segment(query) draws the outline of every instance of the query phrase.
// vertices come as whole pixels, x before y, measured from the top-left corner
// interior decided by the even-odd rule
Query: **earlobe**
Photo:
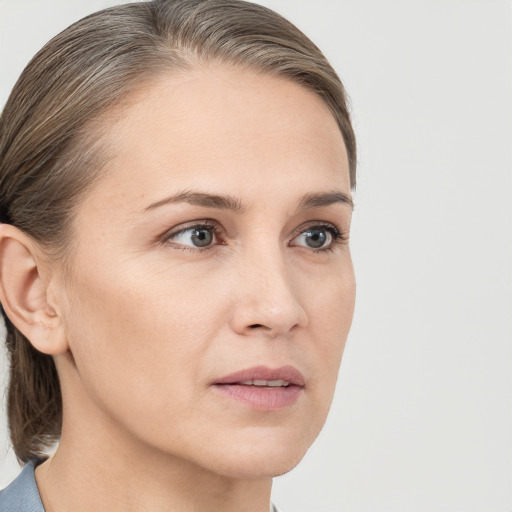
[[[54,355],[65,352],[68,348],[60,315],[54,306],[48,303],[48,284],[43,277],[41,270],[37,247],[34,241],[19,229],[11,225],[1,223],[0,228],[0,300],[7,315],[16,328],[26,337],[37,350],[47,354]]]

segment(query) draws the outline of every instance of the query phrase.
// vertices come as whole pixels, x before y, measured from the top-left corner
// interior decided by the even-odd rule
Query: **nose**
[[[236,291],[233,295],[233,307],[230,321],[232,329],[238,334],[248,336],[264,336],[272,338],[288,334],[297,327],[305,327],[308,323],[306,311],[302,306],[296,293],[298,284],[293,278],[291,269],[287,269],[281,254],[267,255],[253,255],[252,260],[241,263],[235,281]]]

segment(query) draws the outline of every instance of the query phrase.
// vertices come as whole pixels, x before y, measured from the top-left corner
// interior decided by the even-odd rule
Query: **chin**
[[[301,447],[301,443],[291,443],[286,441],[281,443],[261,443],[255,442],[237,447],[233,445],[227,450],[215,458],[216,463],[214,468],[210,468],[218,473],[228,477],[239,478],[270,478],[279,476],[291,471],[294,467],[298,465],[306,453],[311,443]]]
[[[256,478],[271,478],[280,476],[292,470],[303,458],[304,454],[295,455],[291,458],[289,454],[285,457],[277,456],[249,458],[244,460],[228,461],[223,461],[214,471],[227,477],[247,479]]]
[[[271,425],[248,424],[216,429],[212,429],[207,443],[202,442],[200,451],[197,446],[189,446],[201,460],[195,459],[199,464],[205,468],[227,477],[238,478],[270,478],[282,475],[290,471],[298,465],[303,458],[318,435],[325,421],[325,415],[318,414],[306,422],[303,417]]]

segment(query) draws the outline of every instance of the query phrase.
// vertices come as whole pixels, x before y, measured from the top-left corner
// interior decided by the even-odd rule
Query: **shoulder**
[[[26,464],[18,477],[8,486],[4,489],[0,491],[0,510],[3,512],[44,512],[44,510],[35,480],[34,470],[39,461],[31,461]]]

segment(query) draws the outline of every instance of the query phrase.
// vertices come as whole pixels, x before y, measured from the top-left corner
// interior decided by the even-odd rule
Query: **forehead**
[[[159,193],[201,185],[221,194],[227,183],[234,193],[250,191],[256,183],[286,187],[291,180],[301,182],[306,188],[321,181],[349,192],[348,162],[344,142],[336,121],[325,103],[311,91],[289,80],[243,69],[217,65],[199,68],[176,75],[163,75],[144,85],[116,115],[104,138],[112,157],[107,167],[105,191],[123,188],[126,193],[145,200],[157,199]]]

